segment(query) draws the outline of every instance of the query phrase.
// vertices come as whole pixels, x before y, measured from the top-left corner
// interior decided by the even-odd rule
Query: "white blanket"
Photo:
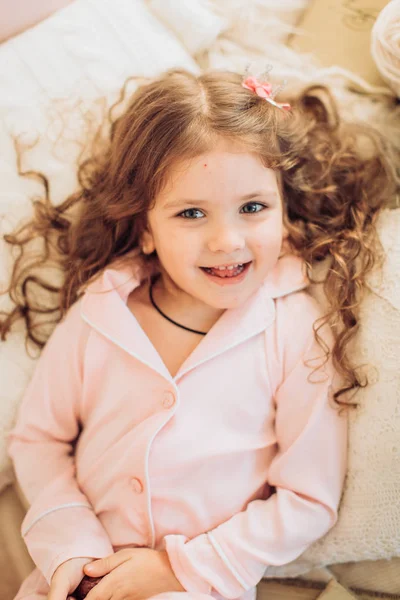
[[[29,197],[42,191],[38,184],[18,177],[10,133],[24,133],[27,143],[40,134],[40,142],[24,158],[24,167],[42,170],[50,177],[52,198],[59,203],[75,186],[74,160],[79,149],[74,140],[83,122],[81,116],[102,94],[112,101],[126,76],[155,74],[171,66],[183,66],[196,72],[203,68],[228,68],[242,71],[250,61],[255,71],[264,71],[267,63],[272,63],[278,80],[287,77],[293,86],[312,81],[333,83],[343,114],[377,120],[387,127],[390,119],[384,100],[377,103],[345,90],[349,76],[319,69],[313,58],[298,56],[284,45],[288,31],[308,2],[303,0],[274,3],[264,0],[192,0],[186,3],[173,0],[77,0],[34,28],[0,46],[0,181],[0,232],[10,231],[17,221],[30,215]],[[370,362],[375,365],[379,380],[357,396],[362,408],[350,421],[349,468],[338,523],[323,539],[318,541],[293,563],[269,570],[269,576],[296,576],[317,566],[350,561],[400,556],[400,508],[398,503],[400,474],[400,421],[399,416],[400,382],[398,359],[400,332],[400,293],[398,281],[400,270],[400,210],[387,210],[380,216],[379,231],[388,256],[382,279],[376,272],[369,279],[371,290],[362,305],[362,326],[353,348],[355,362]],[[5,453],[4,435],[12,426],[21,397],[35,365],[23,348],[24,331],[20,326],[0,348],[0,470],[6,484],[9,462]],[[0,248],[0,282],[7,282],[12,258],[3,242]],[[61,105],[49,105],[50,99],[61,99]],[[1,297],[0,308],[8,305],[7,298]],[[60,119],[64,121],[62,138]]]

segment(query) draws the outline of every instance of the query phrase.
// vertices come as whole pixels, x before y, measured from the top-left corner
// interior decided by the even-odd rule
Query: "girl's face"
[[[247,153],[226,142],[221,142],[214,150],[189,161],[182,162],[174,168],[168,186],[157,196],[154,208],[148,212],[148,231],[143,234],[143,248],[146,253],[156,250],[160,264],[164,288],[176,295],[183,294],[217,310],[237,307],[253,294],[276,264],[281,250],[283,234],[282,205],[276,176],[274,171],[263,166],[255,154]],[[214,271],[215,267],[223,267],[237,265],[234,269]]]

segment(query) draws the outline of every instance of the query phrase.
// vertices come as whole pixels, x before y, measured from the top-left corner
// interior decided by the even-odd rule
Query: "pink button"
[[[137,478],[132,478],[131,481],[132,488],[135,493],[139,493],[138,494],[143,492],[143,486],[141,481]]]
[[[167,391],[164,393],[164,397],[162,403],[165,408],[169,408],[175,404],[175,397],[173,393],[169,391]]]

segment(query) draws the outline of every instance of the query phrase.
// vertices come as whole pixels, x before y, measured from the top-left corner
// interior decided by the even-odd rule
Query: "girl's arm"
[[[23,522],[21,532],[32,559],[50,584],[53,573],[61,563],[71,558],[80,557],[101,558],[113,553],[113,548],[106,532],[94,513],[91,505],[77,485],[72,443],[79,434],[79,410],[82,382],[83,359],[89,327],[80,319],[79,302],[71,308],[66,317],[55,329],[44,348],[20,406],[16,426],[8,436],[8,452],[13,462],[18,482],[30,506]]]
[[[276,488],[276,492],[266,500],[253,500],[245,509],[211,531],[190,540],[183,535],[169,535],[165,537],[166,548],[175,575],[187,591],[209,593],[213,588],[226,598],[236,598],[258,583],[271,566],[283,565],[296,559],[315,541],[327,533],[337,521],[338,509],[346,471],[347,447],[347,417],[339,415],[329,402],[329,388],[334,377],[334,370],[330,360],[325,367],[326,379],[320,369],[310,379],[319,379],[319,383],[310,383],[307,379],[312,370],[303,364],[303,360],[322,356],[322,350],[314,339],[312,324],[317,316],[314,301],[302,292],[280,300],[286,306],[284,318],[287,341],[282,353],[284,379],[275,394],[276,414],[275,422],[278,450],[270,466],[268,483]],[[331,348],[333,344],[332,333],[325,328],[324,340]]]

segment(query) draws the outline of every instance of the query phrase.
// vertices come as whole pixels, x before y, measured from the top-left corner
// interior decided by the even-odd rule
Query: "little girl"
[[[15,265],[9,292],[17,305],[2,325],[3,337],[18,317],[26,319],[29,339],[43,346],[33,319],[42,310],[26,292],[32,282],[60,295],[50,311],[61,310],[61,319],[46,344],[21,405],[15,428],[8,435],[8,449],[22,490],[30,506],[22,525],[22,536],[37,567],[23,583],[15,600],[67,600],[85,575],[102,578],[87,596],[88,600],[143,600],[158,595],[160,600],[179,598],[255,599],[256,586],[270,566],[291,562],[336,524],[346,469],[347,427],[345,393],[362,386],[346,354],[346,345],[357,329],[358,292],[373,261],[372,244],[376,214],[390,196],[392,175],[377,134],[365,128],[340,124],[328,91],[312,87],[286,104],[277,103],[268,81],[229,72],[209,72],[198,77],[176,68],[137,88],[126,111],[113,123],[107,145],[79,167],[80,190],[56,208],[47,200],[37,205],[33,222],[5,240],[21,246],[40,232],[48,249],[56,247],[64,278],[59,288]],[[327,315],[308,292],[312,264],[325,258],[330,261],[324,289],[331,305]],[[369,155],[361,156],[359,138],[369,136]]]

